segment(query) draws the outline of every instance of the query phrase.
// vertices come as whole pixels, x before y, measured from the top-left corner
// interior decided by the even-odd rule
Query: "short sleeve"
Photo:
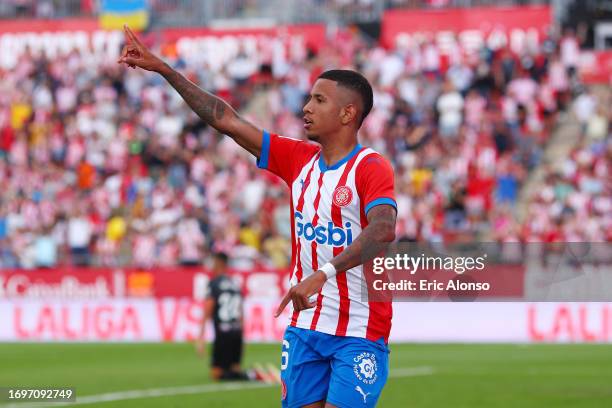
[[[356,170],[356,187],[366,215],[374,206],[385,204],[390,205],[397,210],[397,206],[395,198],[394,179],[394,172],[389,162],[377,153],[373,153],[364,158],[359,164]]]
[[[280,177],[289,185],[290,185],[303,167],[319,150],[318,146],[300,140],[284,137],[264,131],[260,157],[257,161],[258,167],[267,170]]]

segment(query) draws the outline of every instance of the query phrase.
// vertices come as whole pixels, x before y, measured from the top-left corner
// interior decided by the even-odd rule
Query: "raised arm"
[[[194,112],[205,122],[220,132],[231,137],[241,146],[259,159],[262,145],[262,131],[244,119],[228,104],[220,98],[202,89],[186,78],[148,50],[128,27],[124,26],[126,44],[117,63],[124,63],[133,68],[138,67],[161,74],[168,82],[182,97]]]

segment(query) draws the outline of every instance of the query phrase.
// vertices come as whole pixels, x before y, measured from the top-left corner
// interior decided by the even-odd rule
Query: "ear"
[[[357,108],[354,104],[347,104],[342,108],[341,113],[341,120],[343,125],[348,125],[351,121],[355,120],[358,113]]]

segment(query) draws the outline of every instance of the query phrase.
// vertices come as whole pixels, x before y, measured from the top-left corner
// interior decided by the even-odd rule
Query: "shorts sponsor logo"
[[[378,377],[377,372],[377,363],[375,355],[371,353],[366,352],[362,352],[354,358],[354,362],[353,369],[354,373],[359,380],[366,384],[371,384],[375,383]]]
[[[334,190],[333,197],[333,203],[340,207],[345,207],[349,205],[352,201],[353,197],[353,193],[350,187],[346,186],[339,186]]]

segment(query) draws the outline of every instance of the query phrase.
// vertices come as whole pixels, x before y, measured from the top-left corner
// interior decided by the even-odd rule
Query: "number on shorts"
[[[281,370],[285,370],[287,368],[289,360],[289,354],[288,349],[290,348],[290,344],[287,340],[283,340],[283,350],[281,354]]]

